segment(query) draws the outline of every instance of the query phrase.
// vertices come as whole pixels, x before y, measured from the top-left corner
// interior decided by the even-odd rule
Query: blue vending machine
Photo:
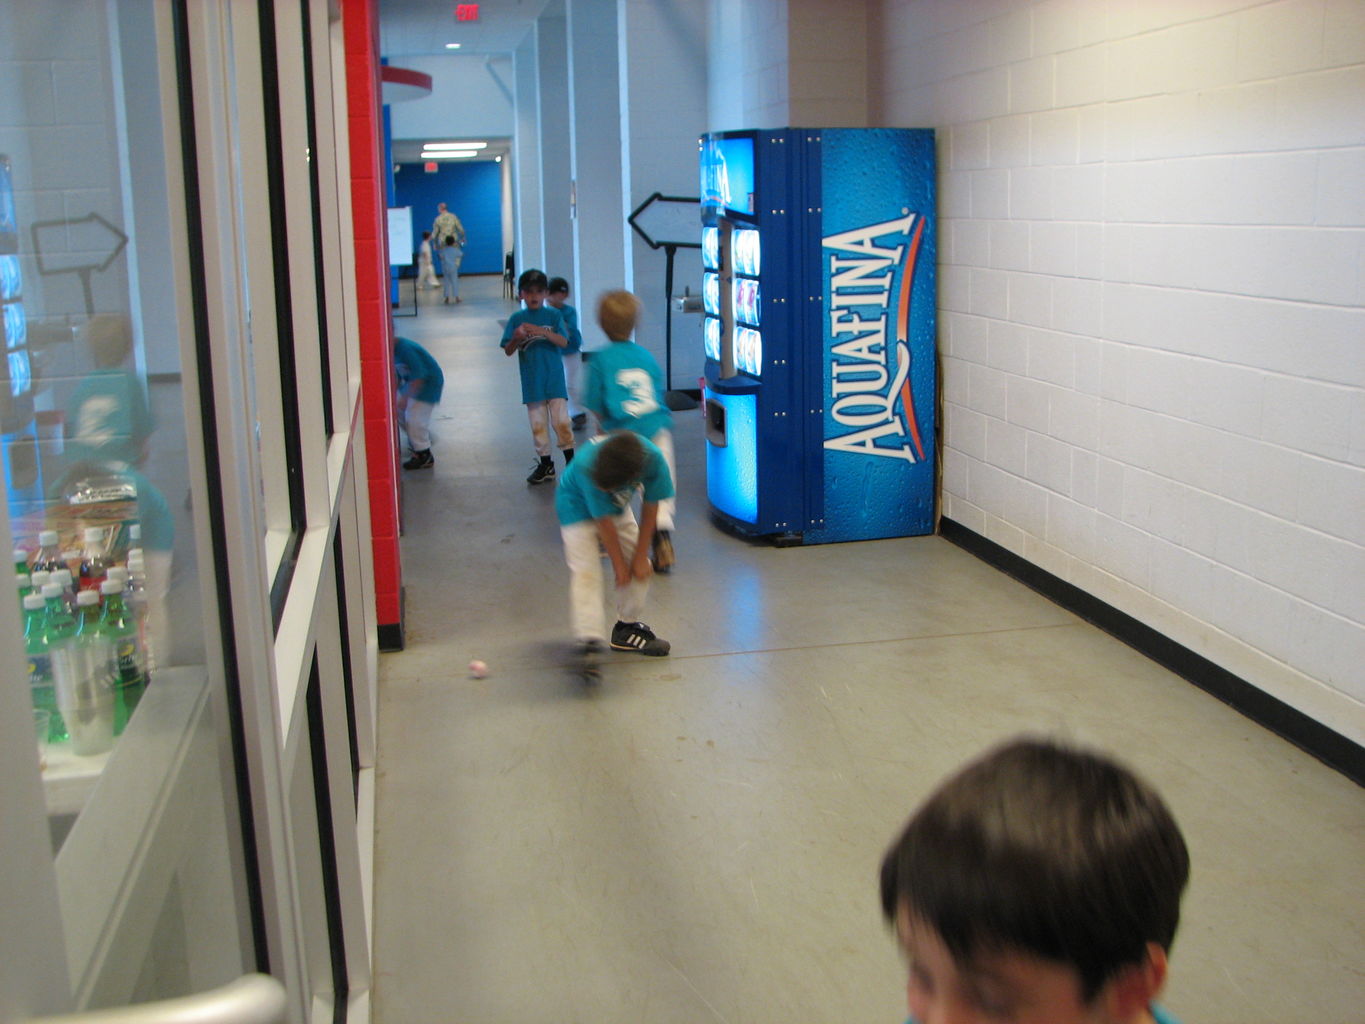
[[[928,129],[783,129],[712,133],[700,139],[701,167],[707,490],[713,518],[735,532],[785,543],[824,543],[932,533],[936,490],[935,193],[934,133]]]
[[[0,364],[0,457],[12,519],[40,505],[43,497],[41,469],[38,454],[32,379],[19,250],[19,237],[11,162],[7,155],[0,154],[0,315],[3,319],[4,359]]]

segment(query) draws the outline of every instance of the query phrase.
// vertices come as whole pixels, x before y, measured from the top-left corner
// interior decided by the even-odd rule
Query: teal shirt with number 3
[[[592,351],[587,361],[583,405],[598,415],[604,430],[629,429],[648,438],[671,426],[671,414],[664,400],[665,384],[660,367],[651,353],[632,341],[614,341],[603,348]]]

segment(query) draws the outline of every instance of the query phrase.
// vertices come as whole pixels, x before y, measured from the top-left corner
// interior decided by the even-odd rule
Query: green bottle
[[[66,729],[57,707],[53,682],[51,658],[47,643],[45,602],[41,594],[30,594],[24,598],[24,632],[27,661],[28,678],[31,690],[31,700],[35,709],[48,711],[50,715],[48,741],[57,742],[66,739]]]
[[[76,621],[66,607],[63,594],[63,586],[59,583],[49,582],[43,586],[41,594],[45,604],[43,640],[48,651],[53,689],[58,692],[57,703],[60,710],[62,691],[69,692],[74,688],[77,675],[72,641],[75,633]],[[52,721],[62,721],[60,735],[51,737],[54,741],[70,739],[70,731],[62,715],[58,714]]]
[[[104,605],[99,627],[100,634],[106,638],[112,646],[115,663],[116,713],[116,732],[120,732],[135,710],[146,687],[148,680],[145,654],[142,647],[137,621],[125,604],[122,582],[116,579],[107,579],[99,586]]]

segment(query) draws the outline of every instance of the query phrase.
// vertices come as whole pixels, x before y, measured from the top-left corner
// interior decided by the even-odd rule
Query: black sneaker
[[[556,476],[556,470],[553,462],[545,461],[537,464],[531,473],[526,479],[527,483],[533,485],[539,484],[549,480],[553,480]]]
[[[412,470],[433,468],[435,463],[434,457],[429,449],[418,452],[414,451],[409,459],[403,463],[403,469],[408,470]]]
[[[653,537],[651,559],[654,569],[657,573],[668,574],[676,561],[670,531],[664,530],[657,530]]]
[[[657,637],[649,627],[640,622],[628,622],[618,621],[613,628],[610,646],[615,650],[636,652],[648,656],[666,656],[670,650],[670,643]]]
[[[572,416],[572,428],[575,430],[581,430],[585,428],[587,421],[587,413],[580,413]]]

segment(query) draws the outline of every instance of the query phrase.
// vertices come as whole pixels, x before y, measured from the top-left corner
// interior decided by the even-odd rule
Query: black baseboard
[[[938,531],[944,538],[1033,589],[1079,617],[1101,629],[1322,761],[1359,785],[1365,786],[1365,748],[1116,608],[1039,567],[955,521],[943,517]]]
[[[398,623],[378,624],[377,633],[379,648],[380,652],[394,652],[403,650],[405,645],[404,632],[402,622]]]
[[[400,587],[399,600],[399,621],[395,623],[382,623],[377,626],[377,639],[380,652],[394,652],[403,650],[405,646],[405,588]]]

